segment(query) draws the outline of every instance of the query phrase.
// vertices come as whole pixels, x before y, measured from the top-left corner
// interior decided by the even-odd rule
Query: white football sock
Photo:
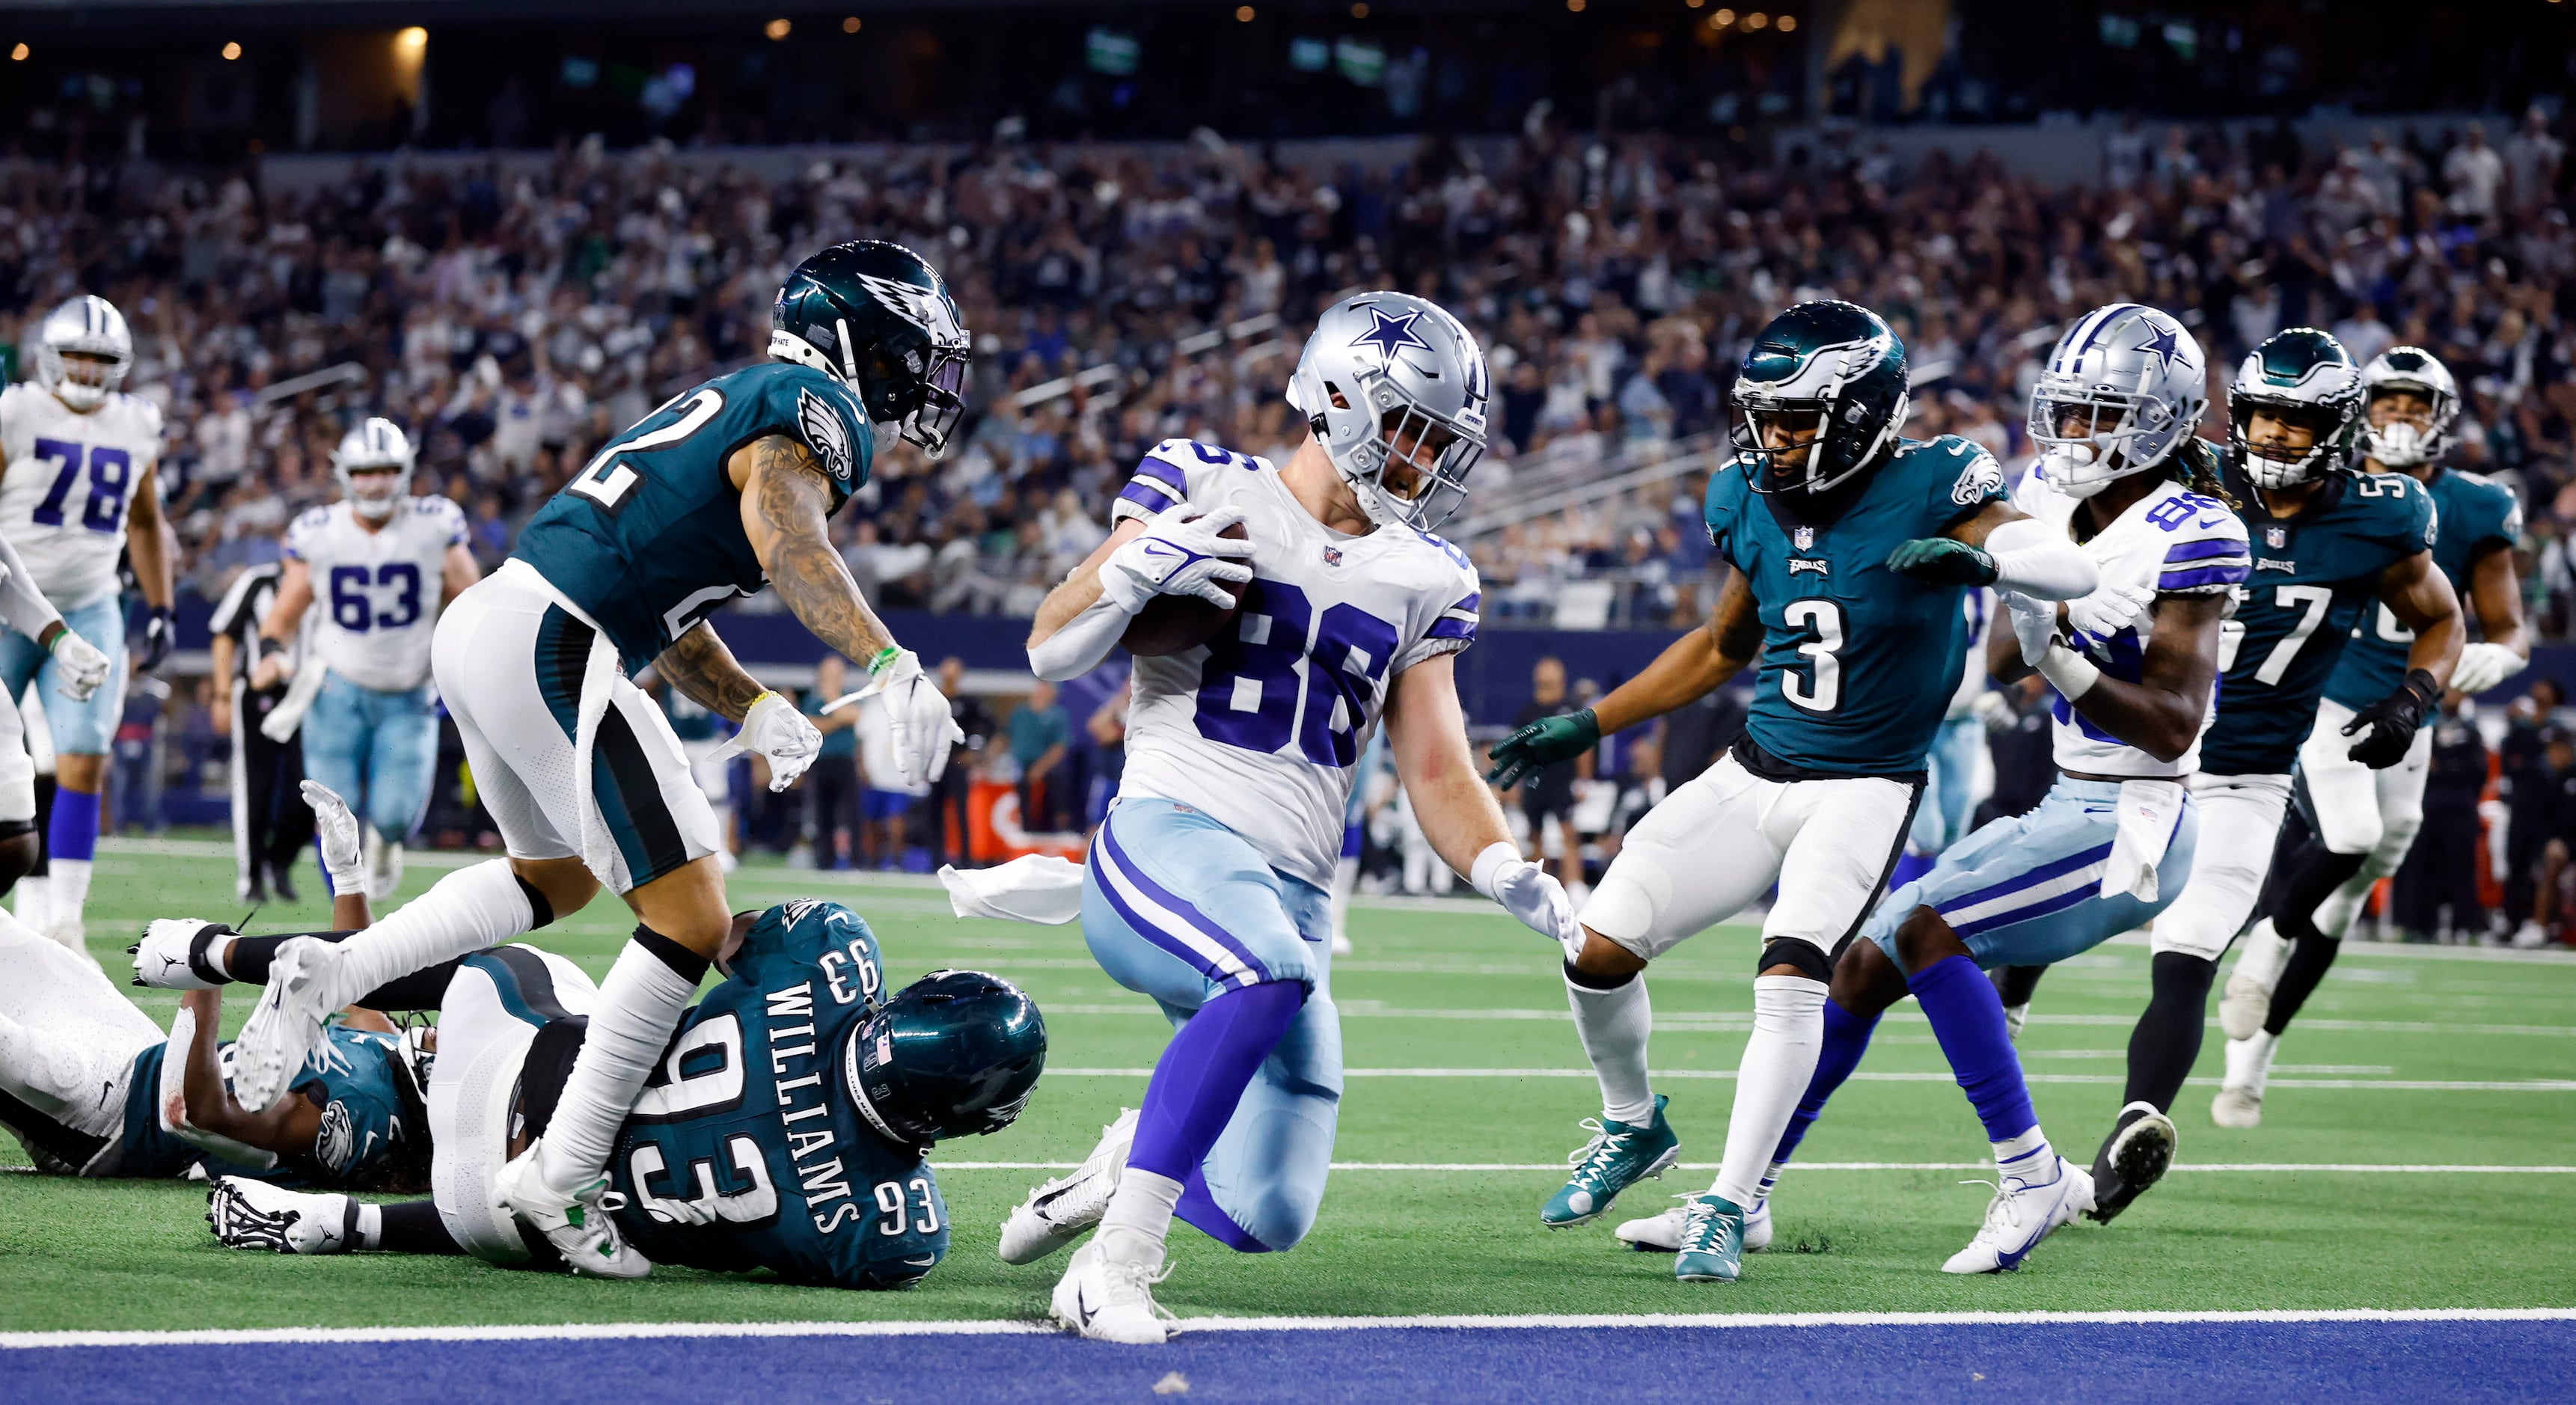
[[[543,1137],[538,1168],[545,1183],[559,1190],[576,1190],[603,1174],[621,1126],[666,1048],[699,981],[680,972],[641,940],[630,939],[603,981],[589,1018],[587,1035],[564,1086],[556,1112]]]
[[[1330,893],[1329,929],[1333,938],[1347,941],[1347,915],[1358,878],[1359,860],[1355,857],[1344,857],[1337,861]]]
[[[2058,1158],[2040,1128],[2035,1126],[2020,1136],[1992,1142],[1994,1158],[2000,1175],[2018,1178],[2032,1185],[2054,1184],[2058,1175]]]
[[[2226,1045],[2224,1087],[2260,1094],[2264,1091],[2280,1037],[2259,1029],[2254,1036],[2245,1040],[2229,1040]]]
[[[2372,890],[2383,875],[2374,871],[2375,864],[2365,863],[2363,869],[2328,896],[2312,914],[2312,923],[2322,935],[2341,940],[2350,930]]]
[[[47,893],[48,914],[51,926],[59,928],[82,920],[93,873],[93,860],[54,858],[49,861],[49,879]]]
[[[1566,985],[1580,1041],[1594,1069],[1603,1094],[1604,1119],[1635,1126],[1651,1124],[1653,1112],[1647,1057],[1652,1015],[1645,977],[1642,972],[1620,986],[1606,990],[1585,987],[1568,978]]]
[[[1823,1008],[1828,992],[1827,984],[1801,976],[1758,976],[1754,983],[1754,1024],[1739,1070],[1726,1144],[1711,1192],[1746,1210],[1760,1198],[1760,1182],[1792,1114],[1813,1078],[1823,1045]]]
[[[1782,1161],[1772,1161],[1766,1169],[1757,1187],[1756,1196],[1757,1203],[1766,1201],[1789,1164]],[[1749,1212],[1755,1206],[1747,1205],[1742,1207]]]
[[[2267,918],[2257,923],[2249,930],[2242,943],[2237,963],[2230,974],[2232,978],[2239,975],[2258,981],[2268,988],[2276,985],[2285,968],[2292,944],[2278,934],[2273,922]]]
[[[1179,1180],[1131,1166],[1125,1169],[1101,1219],[1098,1240],[1104,1254],[1117,1258],[1159,1261],[1184,1185]]]
[[[457,869],[440,879],[428,892],[341,943],[329,977],[335,983],[328,1004],[336,1009],[399,977],[506,942],[533,929],[537,919],[525,889],[506,859],[494,859]]]

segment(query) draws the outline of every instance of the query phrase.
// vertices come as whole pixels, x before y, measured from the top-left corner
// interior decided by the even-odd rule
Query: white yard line
[[[2531,1175],[2542,1176],[2576,1175],[2576,1166],[2389,1164],[2343,1163],[2178,1163],[2169,1168],[2176,1173],[2281,1174]],[[1521,1172],[1566,1173],[1568,1165],[1563,1160],[1532,1163],[1474,1162],[1333,1162],[1330,1169],[1336,1172],[1417,1172],[1450,1173]],[[1792,1162],[1791,1169],[1798,1172],[1991,1171],[1991,1161],[1964,1162]],[[933,1166],[940,1172],[973,1170],[1054,1171],[1078,1167],[1075,1161],[936,1161]],[[1720,1163],[1676,1163],[1675,1170],[1715,1171]]]
[[[2576,1093],[2576,1080],[2483,1081],[2274,1078],[2270,1087],[2321,1089],[2367,1089],[2389,1091],[2512,1092]],[[1345,1078],[1481,1078],[1594,1079],[1593,1070],[1572,1068],[1417,1068],[1353,1068],[1342,1070]],[[2123,1085],[2126,1078],[2116,1075],[2025,1073],[2025,1082],[2038,1084]],[[1150,1078],[1152,1068],[1068,1067],[1047,1069],[1048,1075],[1064,1077]],[[1952,1083],[1954,1075],[1944,1072],[1863,1072],[1850,1075],[1853,1081]],[[1656,1070],[1657,1079],[1704,1080],[1734,1080],[1735,1070]],[[2219,1078],[2194,1078],[2187,1081],[2193,1086],[2219,1087]]]

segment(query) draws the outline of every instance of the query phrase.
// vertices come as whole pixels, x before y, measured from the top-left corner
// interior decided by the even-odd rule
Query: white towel
[[[2178,827],[2187,794],[2183,781],[2168,779],[2132,779],[2121,783],[2116,804],[2116,835],[2098,891],[2105,898],[2127,895],[2149,903],[2159,899],[2158,867]]]
[[[573,773],[581,822],[579,839],[584,863],[611,892],[624,893],[629,885],[623,880],[624,859],[599,807],[594,770],[595,746],[599,724],[612,701],[613,691],[620,680],[618,652],[604,631],[595,630],[586,662],[577,708]]]
[[[317,656],[308,655],[294,676],[285,694],[261,724],[261,730],[270,740],[281,743],[291,740],[325,683],[327,667]]]
[[[988,869],[962,871],[945,865],[937,873],[949,892],[956,915],[1052,925],[1077,921],[1081,912],[1083,866],[1060,857],[1031,854]]]

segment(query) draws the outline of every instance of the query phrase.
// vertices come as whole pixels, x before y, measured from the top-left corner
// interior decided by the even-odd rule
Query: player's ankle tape
[[[632,941],[693,986],[703,979],[710,967],[710,960],[668,937],[640,925],[634,931]]]
[[[1615,975],[1597,975],[1581,971],[1571,961],[1563,963],[1564,977],[1570,984],[1583,989],[1597,991],[1607,991],[1621,988],[1636,979],[1641,972],[1633,971]]]

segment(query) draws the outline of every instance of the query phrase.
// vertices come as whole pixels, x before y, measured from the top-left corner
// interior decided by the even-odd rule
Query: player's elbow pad
[[[1076,678],[1096,667],[1123,634],[1132,616],[1105,598],[1094,603],[1045,640],[1029,645],[1028,654],[1033,673],[1042,680],[1059,683]]]
[[[2035,519],[2019,519],[1996,526],[1987,536],[1985,549],[1998,568],[1994,587],[2042,600],[2067,600],[2090,594],[2098,585],[2098,570],[2092,558],[2071,540]]]

